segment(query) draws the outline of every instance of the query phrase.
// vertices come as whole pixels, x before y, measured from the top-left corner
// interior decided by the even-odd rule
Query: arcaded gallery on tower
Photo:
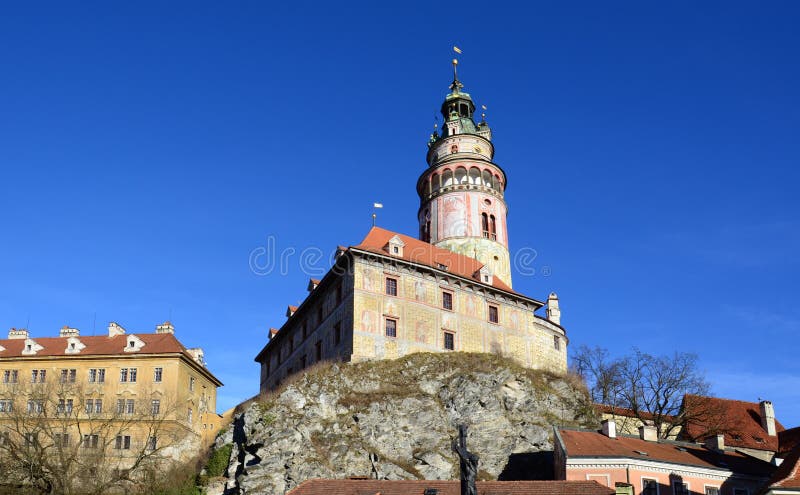
[[[563,372],[567,370],[567,337],[560,321],[558,298],[552,292],[545,303],[513,291],[512,286],[504,194],[508,179],[502,168],[493,162],[494,150],[491,131],[485,120],[474,122],[475,104],[455,74],[440,110],[444,119],[441,134],[434,132],[428,142],[427,166],[416,183],[419,197],[419,239],[373,226],[359,245],[338,248],[334,265],[321,280],[309,280],[307,297],[298,307],[288,306],[287,320],[280,329],[271,329],[269,341],[254,359],[261,364],[260,389],[262,394],[279,386],[283,380],[317,362],[327,360],[352,361],[395,358],[415,352],[495,352],[511,357],[525,366]]]

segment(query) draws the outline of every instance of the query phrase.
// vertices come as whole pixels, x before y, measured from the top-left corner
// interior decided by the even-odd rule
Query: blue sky
[[[221,410],[257,393],[258,369],[252,359],[267,340],[267,328],[282,324],[286,305],[303,300],[309,268],[323,269],[336,244],[355,244],[368,232],[373,201],[383,202],[379,225],[413,235],[417,232],[415,182],[425,165],[426,140],[451,76],[452,44],[462,47],[460,76],[478,104],[487,105],[499,163],[508,173],[510,251],[534,248],[536,275],[515,277],[515,289],[540,299],[557,290],[572,345],[602,345],[622,354],[635,345],[650,353],[697,352],[717,395],[744,400],[772,399],[779,419],[789,426],[800,424],[798,275],[800,243],[800,140],[799,4],[785,3],[692,2],[370,3],[171,2],[21,3],[4,5],[0,13],[0,170],[0,328],[29,326],[34,336],[54,335],[65,324],[100,333],[112,319],[132,331],[149,331],[170,316],[184,344],[204,347],[210,368],[222,379]],[[250,254],[273,241],[276,252],[294,249],[286,273],[256,274],[249,267]],[[302,251],[323,253],[324,260],[299,260]]]

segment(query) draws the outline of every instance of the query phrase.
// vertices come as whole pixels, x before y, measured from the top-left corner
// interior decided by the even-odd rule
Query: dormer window
[[[135,347],[135,341],[131,340],[130,342],[129,340],[129,347],[131,348]]]
[[[26,346],[26,350],[29,351],[33,350],[32,349],[32,345],[31,344],[27,344]]]
[[[75,343],[70,343],[70,349],[74,350],[75,348]]]
[[[405,243],[401,240],[399,236],[395,235],[388,241],[387,245],[389,254],[393,256],[402,257],[403,255],[403,250]]]

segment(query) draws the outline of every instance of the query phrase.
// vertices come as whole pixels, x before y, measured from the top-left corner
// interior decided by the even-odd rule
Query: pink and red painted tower
[[[478,259],[495,275],[508,285],[512,286],[506,221],[507,209],[504,199],[504,191],[507,183],[504,171],[493,162],[494,148],[491,142],[491,131],[484,117],[477,125],[474,120],[475,105],[468,93],[461,91],[463,85],[458,79],[454,60],[454,80],[440,110],[445,120],[440,134],[436,131],[432,134],[427,155],[428,167],[419,178],[417,188],[421,203],[419,211],[420,239],[443,248]]]

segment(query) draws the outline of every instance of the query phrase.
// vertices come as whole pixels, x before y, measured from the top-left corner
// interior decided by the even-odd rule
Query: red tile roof
[[[699,441],[711,431],[718,431],[724,433],[725,446],[748,448],[775,452],[779,450],[778,436],[769,436],[761,424],[761,416],[759,403],[693,395],[684,396],[684,407],[689,413],[690,418],[692,407],[701,407],[709,411],[709,420],[689,420],[681,434],[690,440]],[[776,432],[780,432],[785,429],[776,419]]]
[[[33,355],[25,355],[21,354],[25,347],[25,339],[0,339],[0,346],[6,349],[0,352],[0,358],[19,357],[108,355],[183,353],[186,349],[172,333],[153,334],[139,333],[141,334],[125,334],[112,337],[106,336],[81,336],[75,337],[86,347],[75,354],[69,354],[65,353],[67,346],[67,337],[40,337],[30,336],[31,339],[44,348]],[[145,344],[140,351],[132,353],[123,351],[127,347],[128,339],[131,335],[134,335]]]
[[[697,445],[684,442],[660,441],[645,441],[637,437],[621,436],[610,438],[596,431],[560,429],[559,434],[568,458],[620,458],[641,459],[708,468],[730,470],[737,473],[768,476],[773,472],[774,466],[761,460],[732,451],[721,453],[713,451]],[[639,453],[644,451],[646,455]]]
[[[306,481],[289,491],[288,495],[424,495],[426,489],[437,489],[439,495],[460,495],[460,481],[456,480],[371,480],[315,479]],[[476,485],[478,495],[613,495],[615,491],[594,481],[478,481]]]
[[[415,238],[377,227],[373,227],[360,244],[353,247],[357,249],[382,255],[389,256],[388,252],[385,248],[389,240],[396,236],[400,238],[404,244],[401,259],[441,270],[440,265],[444,265],[447,271],[461,277],[473,280],[477,283],[481,283],[476,273],[485,265],[476,259],[441,248]],[[492,278],[492,286],[503,291],[516,294],[509,286],[495,274]]]
[[[778,432],[779,444],[779,448],[778,452],[782,454],[787,454],[796,448],[800,447],[800,426]]]
[[[778,468],[770,480],[769,485],[770,488],[783,488],[800,489],[800,447],[797,447],[785,458],[783,462]]]
[[[68,337],[28,337],[44,348],[29,356],[21,354],[25,346],[26,339],[0,339],[0,347],[5,349],[0,351],[0,361],[10,358],[15,359],[34,359],[44,357],[57,357],[78,358],[89,356],[132,356],[145,354],[180,354],[220,386],[223,384],[206,368],[195,361],[193,357],[172,333],[130,333],[110,337],[106,335],[96,336],[82,336],[72,337],[77,339],[86,347],[73,354],[66,354]],[[135,336],[145,344],[139,351],[131,352],[123,351],[128,345],[128,337]]]

